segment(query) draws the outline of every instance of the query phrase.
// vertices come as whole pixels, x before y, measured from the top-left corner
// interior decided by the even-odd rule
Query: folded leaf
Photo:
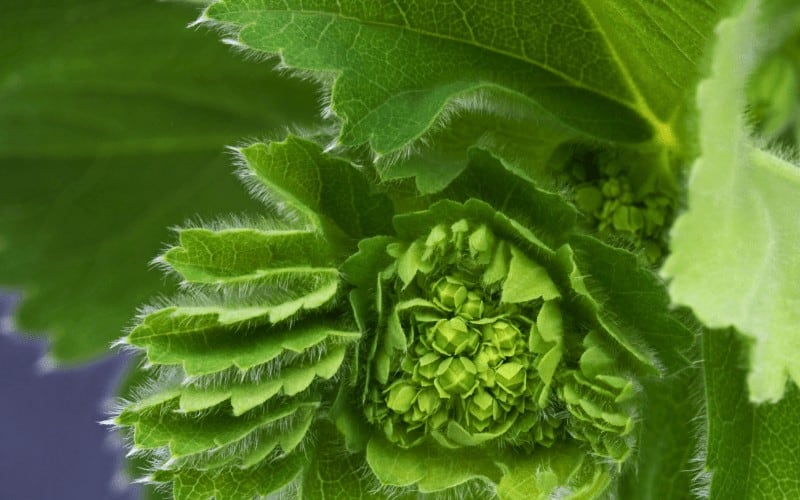
[[[219,231],[197,228],[179,230],[180,244],[170,249],[159,259],[181,275],[186,282],[222,285],[237,284],[256,284],[285,283],[293,279],[335,277],[337,272],[336,267],[328,267],[332,263],[330,248],[319,233],[307,230],[289,229],[262,230],[246,228],[236,228]]]
[[[77,363],[106,353],[109,343],[119,336],[138,306],[164,287],[163,279],[141,264],[156,256],[169,232],[165,230],[192,217],[209,217],[258,208],[241,193],[222,148],[244,136],[269,133],[289,121],[311,125],[316,115],[315,91],[312,85],[278,76],[270,65],[255,65],[237,60],[213,38],[184,29],[193,15],[193,7],[174,3],[121,0],[113,3],[66,1],[4,4],[4,15],[0,21],[0,81],[4,82],[0,98],[0,286],[19,290],[25,295],[15,316],[17,331],[46,336],[52,341],[50,355],[59,363]]]
[[[352,239],[378,234],[385,234],[389,231],[392,208],[389,198],[373,192],[364,173],[359,171],[348,161],[324,155],[321,148],[316,144],[291,135],[284,142],[258,143],[244,148],[240,152],[248,168],[242,171],[242,175],[256,195],[260,195],[267,203],[284,204],[320,229],[332,240],[340,231]]]
[[[758,38],[757,2],[749,2],[742,14],[720,24],[712,76],[701,84],[698,94],[702,154],[693,167],[688,188],[688,211],[678,218],[672,231],[672,252],[662,271],[671,281],[669,289],[674,301],[691,307],[706,325],[713,328],[734,327],[753,341],[750,374],[748,380],[751,401],[758,402],[781,400],[788,379],[800,384],[800,329],[800,251],[800,225],[796,222],[800,207],[800,168],[769,152],[757,149],[749,136],[744,115],[744,88],[750,68],[741,62],[753,60],[753,40]]]
[[[181,364],[189,375],[201,375],[214,373],[232,367],[244,370],[269,362],[285,352],[300,352],[331,338],[351,339],[359,337],[358,333],[337,328],[324,322],[306,321],[290,327],[280,325],[271,327],[265,324],[248,332],[235,332],[236,324],[219,322],[217,313],[197,314],[182,314],[180,308],[167,308],[151,315],[126,338],[128,343],[144,348],[151,363],[158,364]],[[246,321],[239,324],[238,328],[248,325]],[[256,308],[256,312],[264,312]]]
[[[413,2],[306,1],[228,0],[213,4],[199,21],[232,24],[238,32],[238,42],[256,50],[280,54],[287,66],[338,75],[332,91],[332,110],[344,121],[340,140],[349,146],[367,142],[379,153],[397,150],[421,136],[453,100],[485,90],[512,97],[530,108],[543,108],[568,126],[597,138],[633,142],[651,140],[667,145],[675,142],[674,122],[696,74],[704,43],[716,20],[715,4],[688,0],[671,0],[659,6],[642,6],[620,1],[602,3],[574,0],[559,3],[506,1],[492,6],[476,1],[454,3],[439,1],[429,3],[423,8]],[[620,22],[629,29],[617,29]]]
[[[745,382],[746,372],[740,367],[745,354],[741,339],[728,332],[707,332],[704,338],[704,353],[706,369],[705,381],[707,406],[708,442],[705,470],[709,483],[709,499],[748,498],[759,500],[775,498],[794,498],[800,496],[800,484],[798,480],[798,451],[800,447],[800,434],[795,430],[800,417],[800,388],[791,385],[780,402],[755,406],[748,401]]]

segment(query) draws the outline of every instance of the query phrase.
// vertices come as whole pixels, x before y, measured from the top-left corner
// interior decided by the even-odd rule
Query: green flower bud
[[[468,295],[468,290],[464,284],[453,277],[447,276],[438,281],[435,287],[435,291],[434,302],[438,305],[449,311],[455,311],[462,306],[467,299]]]
[[[433,384],[441,359],[440,355],[435,352],[428,352],[417,360],[416,362],[411,362],[412,366],[413,378],[423,386],[429,386]]]
[[[469,359],[465,357],[459,357],[455,358],[447,358],[438,365],[437,376],[434,383],[442,398],[448,398],[452,395],[464,395],[470,393],[475,387],[477,370],[473,362]]]
[[[474,361],[480,373],[482,374],[491,372],[493,375],[494,371],[489,369],[494,368],[505,360],[506,358],[501,352],[499,348],[493,344],[487,343],[482,343],[475,357]]]
[[[433,348],[443,354],[448,355],[473,354],[477,348],[480,340],[479,334],[475,329],[471,328],[460,317],[455,317],[448,320],[440,320],[431,330],[433,334]]]
[[[388,396],[386,401],[387,407],[398,413],[403,413],[408,411],[414,403],[417,397],[418,390],[415,386],[404,381],[399,381],[388,388]]]
[[[441,401],[437,391],[433,388],[428,388],[420,391],[417,396],[416,403],[417,407],[421,414],[428,416],[434,415],[439,409],[441,405]]]
[[[477,320],[482,318],[484,313],[484,301],[482,296],[475,292],[469,291],[465,301],[457,309],[457,313],[464,318],[468,320]]]
[[[482,327],[483,336],[484,340],[492,344],[505,356],[513,356],[517,350],[518,344],[521,340],[521,334],[518,328],[507,322],[500,319]]]
[[[480,388],[469,400],[466,406],[467,410],[467,419],[471,427],[478,432],[484,432],[494,421],[501,420],[502,412],[498,403],[490,393]]]

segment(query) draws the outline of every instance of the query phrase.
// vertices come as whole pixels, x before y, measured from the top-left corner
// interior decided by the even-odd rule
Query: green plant
[[[222,29],[230,43],[256,55],[279,55],[281,66],[318,82],[325,96],[326,119],[307,119],[297,131],[233,148],[242,182],[260,205],[246,215],[221,215],[214,223],[193,222],[176,230],[179,239],[153,262],[177,278],[178,292],[145,308],[120,344],[142,355],[110,421],[131,441],[131,473],[158,487],[147,494],[186,498],[247,499],[279,493],[304,498],[686,498],[769,498],[798,496],[800,434],[792,427],[800,415],[798,314],[800,169],[775,148],[797,148],[799,9],[791,2],[669,0],[661,3],[508,1],[491,8],[483,2],[403,2],[222,0],[206,7],[196,24]],[[218,90],[235,110],[249,102]],[[305,97],[285,114],[303,117]]]

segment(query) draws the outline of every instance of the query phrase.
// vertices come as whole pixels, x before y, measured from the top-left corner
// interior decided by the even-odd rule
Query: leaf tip
[[[237,39],[229,37],[226,37],[221,40],[223,44],[242,50],[247,50],[248,48],[247,46]]]
[[[199,27],[201,25],[209,23],[213,21],[207,14],[207,9],[204,9],[198,17],[197,19],[191,22],[187,26],[187,28],[192,29]]]

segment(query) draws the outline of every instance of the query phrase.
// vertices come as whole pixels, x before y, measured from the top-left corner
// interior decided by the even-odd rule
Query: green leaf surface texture
[[[149,376],[127,393],[114,422],[130,435],[135,451],[150,462],[149,482],[171,483],[174,498],[250,498],[271,493],[319,475],[308,471],[307,453],[314,453],[312,434],[324,415],[323,403],[331,401],[337,379],[361,335],[353,321],[337,309],[343,290],[339,272],[341,239],[324,237],[324,229],[339,229],[326,215],[328,188],[306,182],[329,165],[328,180],[349,179],[360,193],[368,186],[366,177],[349,175],[350,163],[320,156],[320,148],[309,142],[292,139],[273,145],[245,167],[263,176],[274,190],[269,201],[287,204],[308,215],[302,220],[251,219],[248,227],[226,227],[230,220],[178,230],[178,242],[156,260],[162,268],[183,278],[183,293],[143,311],[139,322],[120,343],[145,352]],[[261,167],[305,153],[315,155],[320,160],[294,163],[295,168],[284,172],[280,180]],[[327,487],[309,479],[310,490]]]
[[[388,198],[378,193],[373,193],[364,173],[360,172],[348,161],[325,155],[318,145],[295,136],[289,136],[284,142],[256,143],[240,151],[248,167],[243,176],[253,191],[268,203],[272,200],[272,196],[306,218],[329,238],[337,237],[336,231],[343,233],[350,238],[360,238],[368,235],[386,233],[390,228],[392,206]]]
[[[477,91],[487,91],[546,111],[569,127],[591,136],[608,140],[673,144],[676,139],[674,124],[696,74],[696,68],[716,18],[715,3],[673,0],[644,6],[620,1],[594,2],[575,0],[560,3],[511,1],[488,4],[477,1],[390,2],[233,0],[216,3],[206,11],[199,21],[236,26],[238,44],[263,52],[279,54],[287,66],[322,73],[327,81],[335,74],[330,107],[342,120],[341,142],[352,145],[367,142],[380,153],[398,150],[423,134],[455,99],[473,97]],[[621,22],[629,29],[617,29]]]
[[[741,338],[729,331],[714,331],[704,336],[704,353],[706,365],[712,368],[705,371],[706,396],[708,404],[708,445],[705,470],[709,476],[708,492],[711,499],[744,498],[757,500],[775,498],[793,498],[800,495],[800,477],[797,464],[800,451],[800,435],[797,431],[797,423],[800,418],[800,390],[795,386],[788,387],[782,401],[771,404],[752,405],[748,400],[746,381],[746,350]]]
[[[103,354],[129,321],[138,306],[164,287],[161,276],[141,265],[156,256],[171,227],[193,217],[211,218],[223,213],[255,210],[258,206],[242,194],[223,149],[249,135],[269,133],[288,121],[311,124],[316,114],[315,90],[310,84],[278,76],[269,64],[255,65],[238,60],[213,37],[184,29],[196,9],[188,5],[124,0],[111,4],[77,1],[53,2],[42,1],[7,4],[0,26],[0,184],[0,283],[6,290],[20,290],[24,297],[15,315],[16,329],[33,334],[45,334],[52,341],[49,356],[59,363],[73,364]]]
[[[720,24],[711,77],[700,85],[697,98],[702,154],[693,166],[688,187],[688,210],[676,221],[672,234],[672,253],[663,268],[663,274],[670,279],[670,293],[675,302],[689,306],[706,325],[713,328],[733,327],[753,341],[748,382],[751,400],[755,402],[776,401],[782,398],[788,379],[800,384],[800,333],[797,328],[800,318],[800,255],[800,224],[796,223],[800,207],[800,168],[770,151],[759,149],[755,140],[750,137],[744,115],[744,88],[750,67],[742,62],[754,59],[753,40],[764,27],[759,26],[757,2],[748,2],[741,14]]]
[[[412,373],[423,373],[425,360],[450,347],[439,346],[415,362],[422,345],[415,338],[424,336],[424,329],[416,330],[407,322],[440,325],[446,299],[439,297],[444,281],[433,278],[435,293],[427,297],[425,277],[441,265],[449,287],[464,283],[465,291],[452,293],[477,296],[494,286],[494,295],[484,295],[482,311],[512,303],[516,315],[531,301],[541,301],[533,329],[542,340],[529,340],[537,355],[538,372],[550,399],[563,398],[563,405],[580,417],[566,424],[571,436],[583,436],[600,453],[624,462],[628,441],[607,440],[613,426],[623,424],[630,434],[633,426],[623,412],[610,409],[630,397],[633,387],[619,373],[671,373],[683,370],[690,364],[689,351],[694,339],[691,331],[668,312],[669,299],[661,282],[628,252],[605,245],[592,237],[574,235],[576,211],[560,197],[542,190],[509,171],[492,155],[475,151],[467,168],[437,196],[443,198],[423,210],[400,214],[394,218],[396,237],[380,236],[360,241],[359,251],[345,262],[342,270],[346,280],[357,287],[350,295],[356,318],[368,340],[360,353],[367,390],[367,418],[385,428],[389,440],[374,436],[366,447],[369,465],[382,483],[398,486],[415,486],[421,491],[435,491],[473,484],[494,483],[501,498],[525,498],[524,491],[544,499],[558,491],[572,498],[591,498],[609,489],[617,473],[560,439],[536,450],[529,462],[526,453],[495,448],[512,421],[491,432],[469,433],[461,422],[452,422],[443,430],[434,432],[435,440],[403,437],[403,420],[384,419],[380,400],[374,407],[375,393],[388,394],[386,406],[394,412],[421,411],[413,400],[417,374],[404,379],[409,363],[419,363]],[[575,422],[596,422],[605,429],[598,437]],[[566,366],[577,366],[584,370],[573,378]],[[604,375],[608,365],[616,363],[615,376]],[[456,273],[450,270],[461,258],[467,261]],[[446,459],[449,455],[463,467],[454,469]],[[483,326],[495,321],[489,317],[476,320]],[[599,389],[600,380],[616,388]],[[475,311],[453,318],[474,318]],[[612,393],[617,402],[602,401]],[[655,411],[663,411],[671,402],[665,402]],[[464,257],[446,257],[449,251]],[[457,250],[449,249],[448,237]],[[517,463],[529,464],[515,469]]]

